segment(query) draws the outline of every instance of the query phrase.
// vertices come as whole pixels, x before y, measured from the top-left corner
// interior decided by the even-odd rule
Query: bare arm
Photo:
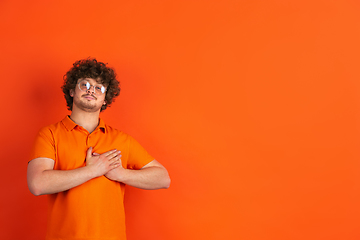
[[[135,187],[148,190],[152,190],[156,189],[167,188],[170,186],[170,178],[167,171],[165,167],[161,165],[157,160],[153,160],[142,168],[138,170],[125,169],[121,166],[108,172],[105,176],[112,180],[120,182]]]
[[[54,160],[47,158],[36,158],[29,162],[27,172],[27,181],[30,192],[37,196],[45,194],[50,194],[64,191],[80,185],[96,177],[102,176],[109,171],[117,167],[121,164],[119,154],[119,152],[115,150],[110,151],[100,155],[92,156],[92,148],[90,147],[87,152],[86,161],[86,166],[80,168],[69,170],[54,170]]]

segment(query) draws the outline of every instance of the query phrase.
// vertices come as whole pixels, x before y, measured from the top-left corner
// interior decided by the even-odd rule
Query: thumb
[[[87,156],[86,157],[87,159],[91,157],[92,155],[92,147],[89,147],[87,151],[87,155],[86,153]]]

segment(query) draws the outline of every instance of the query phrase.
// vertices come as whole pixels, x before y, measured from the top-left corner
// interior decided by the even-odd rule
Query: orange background
[[[360,54],[360,2],[355,0],[333,1],[289,1],[283,0],[209,1],[0,1],[0,16],[1,126],[0,239],[43,239],[46,222],[46,196],[36,197],[31,195],[26,186],[26,169],[30,148],[38,128],[61,120],[68,113],[61,90],[62,77],[75,60],[92,56],[114,67],[121,81],[122,91],[116,102],[102,114],[102,118],[109,124],[132,135],[169,170],[173,183],[168,190],[144,191],[129,187],[126,194],[128,240],[147,239],[167,240],[202,239],[286,240],[291,239],[360,239],[360,206],[359,146],[360,142],[359,58]]]

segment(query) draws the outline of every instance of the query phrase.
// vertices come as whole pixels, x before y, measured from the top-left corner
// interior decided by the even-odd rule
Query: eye
[[[95,87],[96,91],[98,91],[99,93],[102,92],[100,93],[105,93],[106,90],[104,86],[99,85]]]
[[[105,93],[106,90],[104,86],[101,87],[101,92],[104,93]]]
[[[90,83],[86,82],[87,81],[84,81],[80,82],[80,87],[86,89],[84,88],[89,89],[90,87]]]

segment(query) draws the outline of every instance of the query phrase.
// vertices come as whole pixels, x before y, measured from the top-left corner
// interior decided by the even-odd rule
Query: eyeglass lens
[[[94,87],[94,89],[93,89],[95,94],[98,95],[104,94],[106,90],[104,86],[102,85],[94,85],[94,86],[89,83],[88,81],[84,80],[80,82],[79,85],[80,90],[84,91],[84,92],[88,91],[91,87]]]

